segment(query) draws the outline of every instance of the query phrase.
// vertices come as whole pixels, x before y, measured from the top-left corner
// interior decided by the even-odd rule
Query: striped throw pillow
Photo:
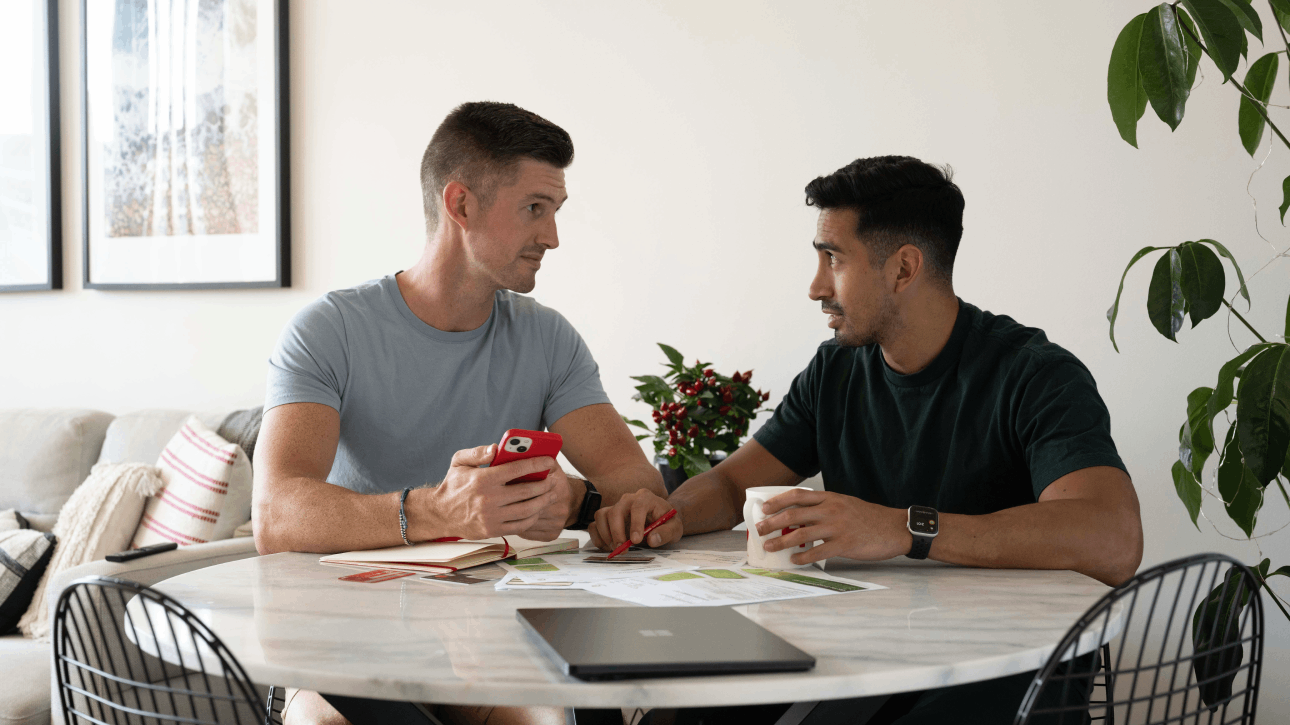
[[[161,493],[148,499],[131,545],[136,548],[169,541],[184,545],[204,543],[228,536],[220,524],[222,515],[226,524],[230,514],[241,513],[229,511],[237,502],[230,503],[230,484],[234,483],[239,461],[245,469],[245,455],[237,445],[228,442],[204,425],[195,416],[189,418],[167,444],[156,464],[161,471],[165,486]]]

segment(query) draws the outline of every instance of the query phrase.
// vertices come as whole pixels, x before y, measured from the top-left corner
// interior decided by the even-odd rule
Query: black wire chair
[[[1198,554],[1150,568],[1105,595],[1070,629],[1030,685],[1013,725],[1077,725],[1100,719],[1107,725],[1164,725],[1172,723],[1245,724],[1254,723],[1262,663],[1264,617],[1258,582],[1252,572],[1238,561],[1220,554]],[[1097,685],[1105,688],[1105,700],[1092,700],[1090,694]],[[1118,643],[1103,645],[1117,635]]]
[[[54,661],[62,710],[66,725],[146,725],[177,722],[187,725],[247,724],[281,725],[282,688],[270,687],[266,695],[256,689],[237,660],[211,629],[175,599],[138,583],[114,578],[93,576],[77,580],[65,589],[58,600],[53,623]]]

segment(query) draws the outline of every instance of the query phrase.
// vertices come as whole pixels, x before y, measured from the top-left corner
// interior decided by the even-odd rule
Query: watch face
[[[908,523],[909,530],[913,533],[928,536],[935,536],[938,532],[938,514],[936,510],[928,507],[914,506],[909,508]]]

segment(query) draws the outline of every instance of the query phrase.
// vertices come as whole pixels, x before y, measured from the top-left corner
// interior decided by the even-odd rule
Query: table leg
[[[774,725],[837,725],[843,723],[850,725],[863,725],[869,721],[888,700],[888,696],[875,696],[871,697],[821,701],[808,703],[794,703]]]

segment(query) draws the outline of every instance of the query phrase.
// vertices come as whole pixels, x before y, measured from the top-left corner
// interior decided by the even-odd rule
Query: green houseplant
[[[624,417],[627,424],[646,430],[635,439],[652,438],[656,454],[668,467],[689,477],[710,469],[714,454],[731,453],[737,449],[751,422],[771,394],[751,388],[752,370],[727,376],[713,370],[708,363],[696,360],[694,365],[686,366],[682,355],[674,347],[657,343],[669,361],[664,364],[668,371],[663,376],[653,375],[632,376],[638,383],[633,399],[643,401],[652,407],[653,428],[641,421]]]
[[[1238,294],[1248,307],[1252,300],[1244,274],[1228,249],[1211,238],[1165,246],[1145,246],[1130,258],[1108,316],[1110,339],[1118,353],[1114,330],[1127,273],[1139,260],[1158,253],[1148,288],[1147,315],[1158,333],[1174,342],[1188,316],[1193,327],[1224,309],[1258,340],[1218,368],[1214,387],[1197,387],[1188,394],[1179,437],[1179,459],[1171,467],[1174,488],[1196,526],[1206,495],[1220,502],[1228,516],[1250,540],[1260,512],[1268,499],[1290,506],[1286,488],[1290,474],[1290,348],[1290,304],[1288,300],[1284,332],[1274,337],[1261,334],[1235,307]],[[1183,0],[1162,3],[1131,19],[1115,41],[1109,62],[1107,96],[1114,122],[1123,140],[1137,148],[1137,125],[1148,105],[1173,130],[1180,124],[1203,57],[1208,57],[1232,92],[1238,113],[1238,133],[1244,149],[1253,157],[1269,128],[1275,143],[1290,149],[1290,144],[1271,116],[1284,108],[1269,103],[1283,54],[1290,53],[1290,0],[1268,0],[1279,48],[1254,58],[1251,39],[1262,44],[1265,28],[1251,0]],[[1199,650],[1208,632],[1232,632],[1232,627],[1209,627],[1215,620],[1228,621],[1248,603],[1234,601],[1221,584],[1197,608],[1193,616],[1193,638]],[[1284,599],[1267,585],[1270,576],[1290,576],[1290,565],[1274,569],[1266,557],[1252,568],[1269,599],[1290,619]],[[1231,679],[1215,683],[1201,694],[1210,704],[1231,693]],[[1290,178],[1282,182],[1281,222],[1290,208]],[[1236,289],[1228,298],[1224,258],[1236,274]],[[1243,59],[1247,62],[1243,80],[1237,77]],[[1195,665],[1199,679],[1205,664],[1199,658]]]

